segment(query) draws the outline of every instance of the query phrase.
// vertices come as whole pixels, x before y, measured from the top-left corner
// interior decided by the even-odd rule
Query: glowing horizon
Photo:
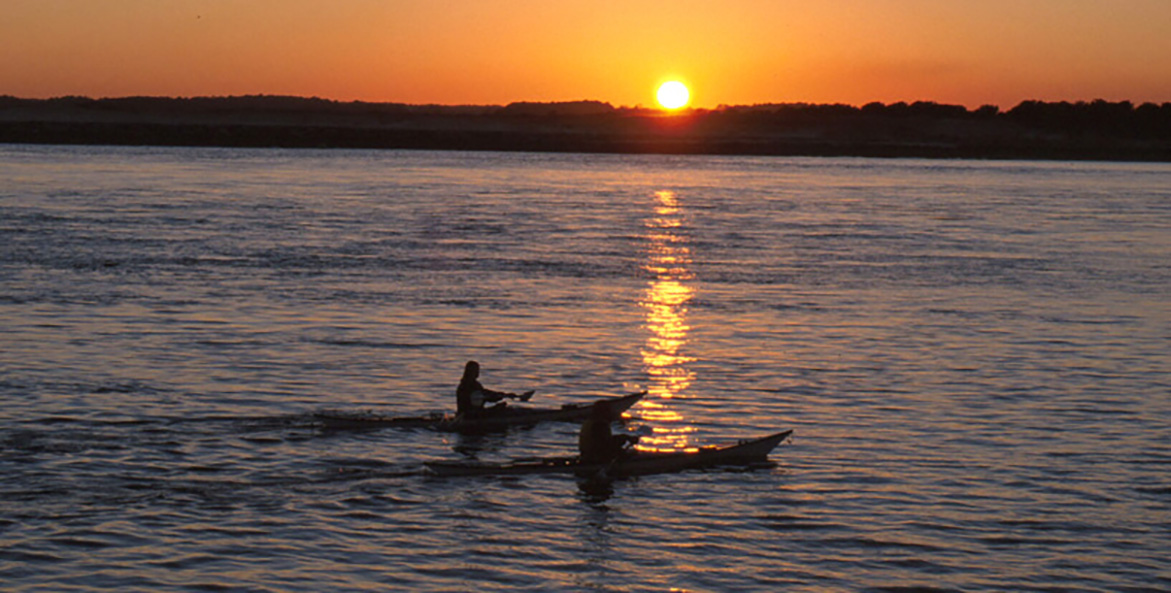
[[[1024,3],[1007,0],[798,0],[782,3],[760,0],[731,0],[717,4],[683,0],[666,5],[654,0],[503,0],[499,2],[400,0],[341,0],[331,3],[304,0],[106,0],[10,0],[0,27],[0,52],[13,58],[0,61],[0,94],[32,98],[78,95],[89,97],[279,95],[418,104],[489,105],[526,101],[598,100],[618,106],[656,106],[655,82],[678,77],[690,86],[692,108],[765,103],[845,103],[932,101],[976,107],[987,103],[1009,108],[1025,100],[1171,102],[1171,3],[1164,0],[1033,0]]]

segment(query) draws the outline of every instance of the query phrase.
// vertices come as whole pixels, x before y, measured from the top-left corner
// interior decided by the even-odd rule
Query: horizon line
[[[411,103],[396,101],[378,101],[358,99],[347,100],[316,96],[258,93],[246,94],[214,95],[130,95],[112,96],[62,95],[47,97],[24,97],[0,93],[0,99],[24,101],[61,101],[65,100],[114,101],[140,99],[163,100],[289,99],[340,104],[358,104],[415,107],[468,108],[506,108],[514,105],[547,106],[590,105],[605,106],[615,110],[669,111],[662,108],[640,104],[632,105],[615,105],[611,102],[598,99],[555,100],[551,101],[517,100],[505,104],[493,103]],[[891,102],[875,100],[860,104],[841,102],[826,102],[822,103],[805,101],[767,102],[736,104],[719,104],[714,107],[688,107],[670,111],[675,113],[715,111],[739,108],[753,108],[777,106],[847,107],[861,109],[871,105],[893,106],[921,104],[963,108],[972,111],[992,107],[1003,109],[999,104],[986,103],[974,108],[959,103],[948,103],[927,99],[918,99],[910,101],[904,99]],[[1022,99],[1013,107],[1028,103],[1057,104],[1085,104],[1104,103],[1117,105],[1127,103],[1135,107],[1142,105],[1171,106],[1171,100],[1161,102],[1149,101],[1138,102],[1128,99],[1114,101],[1097,97],[1093,99],[1063,99],[1057,100],[1035,99]]]

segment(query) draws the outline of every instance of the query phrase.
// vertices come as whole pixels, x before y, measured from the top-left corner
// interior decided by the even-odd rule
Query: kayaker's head
[[[592,407],[591,413],[593,420],[608,422],[614,420],[611,407],[607,401],[601,400],[594,403]]]
[[[479,373],[480,369],[479,364],[475,361],[468,361],[466,364],[464,373],[463,378],[473,380],[478,378]]]

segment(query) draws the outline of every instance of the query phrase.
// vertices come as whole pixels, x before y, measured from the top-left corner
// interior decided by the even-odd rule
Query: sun
[[[687,106],[690,100],[690,92],[686,85],[675,80],[662,83],[658,88],[656,96],[659,103],[664,109],[671,110],[676,110]]]

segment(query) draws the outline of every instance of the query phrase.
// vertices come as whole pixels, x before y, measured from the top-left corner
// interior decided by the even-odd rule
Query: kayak
[[[687,452],[636,452],[608,463],[582,463],[578,457],[562,457],[504,463],[490,463],[459,461],[435,461],[425,462],[426,469],[437,476],[481,476],[572,473],[584,477],[606,476],[611,477],[622,477],[672,472],[721,466],[746,466],[765,461],[773,450],[792,434],[792,429],[725,447],[707,447]]]
[[[437,413],[425,416],[402,416],[398,417],[373,414],[367,412],[321,411],[313,415],[328,429],[424,428],[452,432],[472,432],[501,430],[511,427],[528,426],[544,422],[581,422],[588,418],[595,401],[582,403],[566,404],[558,408],[535,408],[504,406],[489,410],[485,415],[467,419],[448,414]],[[599,401],[607,401],[616,415],[629,409],[645,395],[645,391],[619,397],[603,398]]]

